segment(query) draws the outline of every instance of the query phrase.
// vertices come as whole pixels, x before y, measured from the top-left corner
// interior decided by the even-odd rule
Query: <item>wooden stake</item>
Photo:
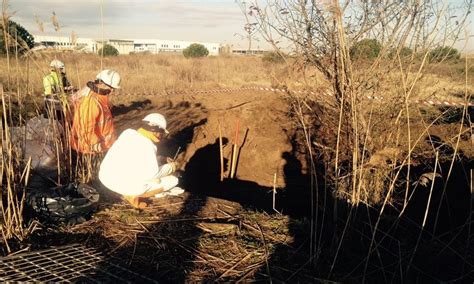
[[[235,171],[237,159],[237,155],[238,151],[237,144],[233,144],[233,146],[232,153],[233,151],[232,158],[231,169],[231,173],[230,177],[233,178],[234,178],[235,174]]]
[[[224,164],[223,151],[223,147],[222,134],[220,121],[218,125],[219,131],[219,141],[220,159],[220,181],[223,181],[224,177]]]
[[[238,142],[238,136],[239,132],[240,122],[241,121],[237,120],[235,137],[234,139],[232,155],[231,170],[230,174],[230,178],[234,178],[235,174],[236,164],[237,164],[238,150],[237,146]]]
[[[232,176],[232,171],[233,159],[234,149],[233,144],[231,150],[230,159],[228,161],[228,178],[231,178]]]
[[[278,212],[275,207],[276,199],[276,180],[277,174],[275,171],[273,182],[273,210],[277,212]]]

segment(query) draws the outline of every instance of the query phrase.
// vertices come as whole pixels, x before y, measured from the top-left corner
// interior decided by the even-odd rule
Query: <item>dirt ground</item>
[[[284,100],[284,95],[278,93],[243,91],[239,92],[175,95],[138,99],[128,106],[119,106],[114,110],[117,114],[115,118],[118,133],[127,128],[131,127],[148,113],[155,112],[162,113],[168,119],[170,133],[169,138],[160,149],[163,155],[174,156],[178,147],[181,147],[178,159],[184,166],[188,165],[195,154],[207,150],[204,148],[218,143],[220,126],[224,141],[229,141],[224,149],[224,159],[230,159],[232,146],[235,142],[237,127],[239,127],[237,144],[240,150],[239,160],[236,175],[237,179],[252,181],[264,186],[273,186],[273,175],[277,173],[277,187],[284,187],[284,181],[282,171],[285,161],[282,157],[282,153],[291,149],[290,141],[286,131],[291,125],[286,116],[288,107]],[[212,152],[207,163],[219,163],[219,157]],[[226,166],[226,177],[229,171]]]
[[[283,93],[247,91],[151,96],[117,96],[114,100],[115,125],[118,133],[128,128],[134,128],[146,114],[158,111],[166,116],[169,124],[170,135],[159,147],[159,153],[172,158],[178,150],[180,185],[187,191],[180,196],[150,199],[148,209],[135,210],[95,180],[92,184],[101,192],[101,204],[91,219],[79,225],[40,231],[30,242],[42,246],[59,245],[77,242],[103,249],[111,260],[159,281],[178,283],[200,281],[233,281],[316,282],[341,279],[352,282],[383,280],[403,281],[398,265],[409,263],[413,266],[410,281],[453,279],[461,274],[469,279],[472,257],[466,254],[472,247],[459,239],[471,227],[464,212],[470,212],[463,191],[460,204],[458,195],[453,199],[463,211],[452,211],[455,222],[443,219],[439,238],[427,233],[421,234],[419,229],[424,212],[427,191],[419,191],[423,197],[414,194],[414,205],[407,208],[406,219],[398,219],[396,209],[387,210],[379,226],[386,233],[376,239],[378,257],[366,258],[379,208],[359,206],[350,208],[345,201],[334,199],[326,189],[318,193],[310,190],[311,178],[307,175],[302,157],[293,139],[297,126],[288,116],[289,108]],[[228,178],[231,147],[235,140],[237,124],[239,128],[237,144],[240,151],[235,179]],[[433,126],[431,133],[446,142],[455,129],[454,125],[440,124]],[[224,141],[225,179],[220,183],[219,140],[219,127]],[[310,211],[312,200],[316,200],[325,207]],[[466,158],[467,162],[459,165],[459,173],[465,166],[472,167],[472,158]],[[468,140],[463,139],[464,154],[470,154]],[[455,174],[452,186],[465,185]],[[432,199],[439,198],[440,209],[444,199],[435,194]],[[444,260],[450,261],[447,270],[438,269],[447,264]],[[416,257],[411,253],[415,250],[419,251]],[[275,186],[276,192],[275,200],[272,192]],[[368,269],[363,268],[367,260]]]
[[[286,119],[288,107],[283,94],[247,91],[241,92],[117,98],[113,110],[118,133],[128,128],[133,128],[147,113],[156,112],[164,114],[168,121],[169,137],[159,145],[159,153],[164,156],[173,157],[179,149],[178,160],[181,165],[179,173],[181,185],[186,191],[182,196],[149,200],[149,207],[141,211],[133,209],[116,195],[104,188],[97,180],[94,184],[101,192],[102,201],[98,211],[90,221],[63,231],[68,236],[60,239],[79,239],[91,245],[104,248],[116,260],[157,279],[168,281],[239,280],[247,281],[251,279],[265,278],[265,261],[277,247],[282,246],[296,250],[302,248],[292,246],[294,239],[288,232],[289,217],[274,211],[272,189],[276,187],[277,195],[286,187],[285,166],[289,163],[288,154],[292,149],[289,134],[293,125]],[[229,179],[231,151],[236,135],[239,126],[237,145],[240,151],[235,179]],[[220,183],[219,136],[219,127],[224,141],[225,179]],[[281,270],[288,278],[296,269],[285,265]],[[275,204],[275,209],[287,211],[279,204]],[[308,225],[303,218],[301,229]],[[144,265],[151,256],[153,260],[148,265]],[[303,273],[303,278],[312,276]]]

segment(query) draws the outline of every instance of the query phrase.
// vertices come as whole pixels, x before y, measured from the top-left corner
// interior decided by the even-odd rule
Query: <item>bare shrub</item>
[[[421,87],[428,66],[433,63],[429,58],[430,52],[437,46],[451,46],[462,37],[466,21],[472,9],[472,0],[459,5],[443,1],[300,1],[268,0],[249,3],[238,1],[262,35],[277,51],[291,50],[302,70],[313,65],[322,75],[323,80],[315,84],[307,84],[306,89],[318,92],[320,96],[302,95],[289,92],[294,117],[299,126],[300,143],[304,144],[311,176],[312,211],[309,238],[310,253],[308,262],[325,262],[317,260],[322,250],[321,239],[325,233],[319,227],[324,221],[327,205],[319,200],[324,200],[325,190],[329,190],[336,199],[346,201],[355,208],[364,205],[377,211],[376,220],[369,221],[371,233],[362,274],[362,283],[366,280],[370,258],[379,255],[380,238],[385,238],[387,232],[380,228],[381,220],[390,207],[399,209],[402,216],[411,196],[411,184],[418,179],[411,177],[416,158],[422,155],[435,162],[431,176],[435,176],[439,161],[439,147],[431,140],[432,148],[427,150],[422,145],[434,122],[427,123],[413,101]],[[362,42],[373,43],[375,38],[378,45],[372,44],[370,60],[353,61],[349,52]],[[335,254],[329,274],[333,272],[347,228],[353,226],[351,211],[343,221],[345,225],[342,234],[335,234],[334,239],[339,238],[330,254]],[[465,130],[461,119],[460,127],[452,142],[452,152],[446,152],[443,159],[450,158],[450,170],[446,174],[448,179],[458,155],[461,135]],[[400,272],[396,272],[403,279],[410,269],[422,232],[409,260],[400,263]],[[421,230],[424,228],[428,214],[432,209],[428,200]],[[463,101],[469,101],[466,76]],[[351,229],[352,233],[358,234],[357,229]],[[444,56],[439,62],[445,61],[448,56]],[[318,185],[317,180],[322,180],[323,185]],[[435,183],[433,178],[430,195]],[[365,50],[359,55],[367,55]],[[463,114],[468,109],[465,104]],[[368,237],[362,233],[361,238]]]
[[[331,130],[316,129],[311,121],[307,121],[305,113],[312,112],[304,107],[300,113],[299,123],[310,133],[306,142],[311,152],[330,149],[327,162],[329,175],[332,179],[331,183],[335,191],[343,191],[354,205],[369,198],[365,194],[373,189],[367,188],[374,183],[364,180],[372,175],[365,175],[364,169],[371,157],[386,147],[401,149],[405,156],[403,164],[410,165],[414,142],[420,138],[410,131],[410,121],[414,115],[409,105],[426,67],[429,63],[428,58],[432,49],[442,42],[446,45],[453,44],[460,36],[472,5],[471,1],[462,7],[447,4],[441,1],[394,1],[390,2],[368,1],[355,2],[349,1],[328,1],[318,2],[296,1],[264,1],[251,4],[240,2],[241,7],[246,7],[245,14],[250,16],[263,37],[278,51],[289,49],[301,60],[295,61],[303,67],[314,66],[324,77],[325,82],[320,82],[316,85],[307,85],[308,89],[316,89],[318,85],[328,86],[333,101],[329,103],[335,112],[318,118],[328,121],[318,124]],[[383,96],[388,87],[391,95],[383,98],[394,102],[396,109],[384,122],[384,131],[380,133],[374,127],[380,122],[375,115],[384,113],[387,108],[367,104],[367,97]],[[320,139],[322,133],[327,133],[337,128],[336,139],[322,149],[316,148],[312,142]],[[395,138],[398,131],[408,131],[407,141],[400,141]],[[351,56],[359,58],[363,57],[370,58],[370,62],[357,62],[357,68],[353,64]],[[311,98],[294,98],[300,102],[295,105],[310,105]],[[387,177],[387,182],[391,183],[389,175],[381,174]]]

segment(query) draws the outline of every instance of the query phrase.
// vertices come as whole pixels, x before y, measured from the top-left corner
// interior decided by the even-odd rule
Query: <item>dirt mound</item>
[[[166,96],[137,100],[128,105],[119,105],[114,107],[115,121],[118,133],[129,127],[136,127],[141,119],[150,112],[158,112],[164,114],[168,119],[170,134],[168,138],[160,147],[160,152],[164,155],[173,157],[179,148],[180,152],[178,159],[182,164],[181,170],[189,170],[189,163],[194,164],[192,170],[200,169],[197,178],[202,179],[219,179],[220,173],[219,148],[218,143],[220,126],[224,142],[228,142],[223,151],[225,162],[225,177],[229,175],[231,153],[237,127],[239,123],[239,131],[237,144],[240,151],[235,177],[240,180],[254,182],[262,186],[273,187],[274,174],[277,173],[277,187],[284,187],[283,167],[286,161],[281,156],[292,148],[289,139],[286,135],[284,129],[290,127],[287,117],[287,106],[282,96],[274,93],[250,92],[222,93]]]

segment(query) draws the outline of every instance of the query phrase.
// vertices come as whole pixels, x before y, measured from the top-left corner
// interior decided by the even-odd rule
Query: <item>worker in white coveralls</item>
[[[124,130],[108,151],[100,166],[99,175],[100,181],[109,189],[120,194],[135,208],[143,208],[148,205],[144,202],[140,202],[140,199],[154,196],[158,198],[168,195],[179,195],[185,191],[177,186],[178,182],[178,178],[172,175],[176,170],[178,164],[174,161],[168,159],[166,164],[160,166],[157,157],[157,147],[154,143],[159,143],[168,132],[166,118],[162,115],[157,113],[153,113],[148,115],[141,121],[142,125],[138,130],[130,129]]]

